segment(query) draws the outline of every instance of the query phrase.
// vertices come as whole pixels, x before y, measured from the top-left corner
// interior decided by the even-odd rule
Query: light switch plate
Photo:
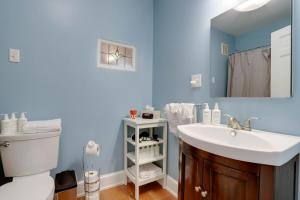
[[[215,76],[214,75],[211,79],[211,81],[214,85],[216,81]]]
[[[202,74],[195,74],[191,76],[191,81],[190,81],[192,89],[193,88],[200,88],[202,85]]]
[[[20,62],[20,49],[14,49],[10,48],[9,51],[9,62],[18,63]]]

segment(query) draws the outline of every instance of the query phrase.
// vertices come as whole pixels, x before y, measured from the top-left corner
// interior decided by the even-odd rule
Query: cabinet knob
[[[202,197],[205,197],[203,198],[207,197],[208,192],[206,191],[202,191],[201,193]]]
[[[197,192],[201,191],[201,186],[195,186],[195,191]]]

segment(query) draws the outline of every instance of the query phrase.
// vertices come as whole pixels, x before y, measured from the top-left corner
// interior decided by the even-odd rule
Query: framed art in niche
[[[136,56],[136,50],[134,46],[119,43],[100,39],[98,41],[97,63],[97,67],[100,68],[104,68],[116,70],[131,71],[135,71],[136,69],[136,62],[135,64]]]

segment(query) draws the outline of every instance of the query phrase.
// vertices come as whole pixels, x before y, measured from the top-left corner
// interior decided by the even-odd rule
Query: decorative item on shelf
[[[155,108],[149,105],[146,105],[144,110],[141,111],[141,117],[144,119],[156,119],[160,118],[160,111],[155,111]]]
[[[158,135],[157,134],[153,134],[153,139],[152,137],[153,141],[155,141],[159,142]]]
[[[143,119],[153,119],[153,114],[151,113],[143,113],[142,116]]]
[[[135,109],[131,109],[130,112],[130,118],[132,119],[136,119],[137,117],[137,113],[139,112]]]
[[[139,141],[140,143],[144,141],[151,141],[152,139],[150,137],[149,133],[144,131],[145,132],[140,133],[139,136]],[[135,134],[133,134],[131,138],[132,138],[133,141],[135,141]]]
[[[84,181],[85,199],[88,200],[99,200],[100,182],[100,167],[96,167],[97,165],[98,156],[100,155],[100,146],[93,141],[89,141],[87,145],[84,146],[83,151],[83,161],[84,177]]]

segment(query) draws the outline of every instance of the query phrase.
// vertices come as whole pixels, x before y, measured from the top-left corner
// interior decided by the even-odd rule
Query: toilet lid
[[[46,200],[53,194],[54,190],[54,181],[52,177],[48,176],[26,176],[28,177],[23,177],[12,182],[6,184],[0,187],[0,195],[1,199],[10,200]]]

